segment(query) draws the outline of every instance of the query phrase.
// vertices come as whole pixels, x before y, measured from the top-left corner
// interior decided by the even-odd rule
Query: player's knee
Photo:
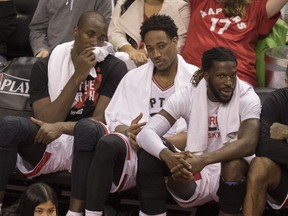
[[[273,164],[276,166],[276,164],[271,160],[267,158],[261,157],[255,157],[252,161],[250,165],[249,170],[248,179],[249,185],[259,185],[268,183],[268,179],[271,174],[272,170],[270,169],[273,169],[273,171],[276,171],[277,167],[274,167]],[[280,173],[280,168],[279,171]]]
[[[21,130],[22,132],[24,128],[20,128],[23,126],[21,126],[22,124],[20,118],[15,116],[7,116],[0,120],[0,138],[1,140],[0,145],[2,148],[9,147],[14,144],[16,145],[17,144],[19,139],[23,137],[25,134],[21,134]]]
[[[104,133],[100,124],[90,119],[80,119],[76,124],[74,130],[74,148],[79,151],[90,151],[94,150],[96,145],[97,145],[98,140],[104,135]]]
[[[97,145],[97,151],[104,155],[113,155],[126,154],[126,150],[125,141],[121,138],[118,136],[114,134],[109,134],[106,136],[102,136]]]
[[[247,175],[249,166],[247,162],[243,159],[236,159],[238,160],[234,160],[222,163],[221,170],[221,174],[226,181],[239,181],[243,178],[242,177]]]
[[[161,172],[161,164],[160,166],[161,161],[157,158],[153,156],[147,152],[143,149],[140,148],[138,151],[138,170],[144,172]]]

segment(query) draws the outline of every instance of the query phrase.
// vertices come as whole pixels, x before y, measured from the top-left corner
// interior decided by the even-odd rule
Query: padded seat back
[[[255,87],[255,91],[260,98],[262,105],[267,95],[271,92],[277,89],[273,88],[263,87],[257,87],[256,89]]]

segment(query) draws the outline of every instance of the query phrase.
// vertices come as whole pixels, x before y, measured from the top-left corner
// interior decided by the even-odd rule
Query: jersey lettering
[[[218,137],[220,137],[220,133],[218,125],[218,119],[217,115],[213,115],[208,117],[208,139],[220,138]]]
[[[223,27],[219,28],[218,32],[216,33],[221,34],[223,34],[224,31],[227,30],[231,23],[231,21],[227,19],[221,19],[215,18],[211,18],[211,22],[212,22],[210,29],[210,31],[215,31],[216,29],[217,23],[223,23],[224,25]]]
[[[220,13],[221,11],[222,13],[222,8],[219,8],[215,9],[215,13],[213,9],[214,8],[210,8],[209,10],[208,8],[208,13],[204,12],[205,11],[200,10],[201,15],[203,18],[208,15],[216,15]]]
[[[79,92],[77,92],[76,96],[75,100],[76,98],[77,104],[78,102],[82,103],[86,101],[86,100],[93,101],[94,103],[95,99],[95,90],[94,85],[95,81],[93,80],[86,80],[80,85]],[[82,107],[85,104],[81,104]]]
[[[160,105],[158,106],[162,108],[164,104],[165,98],[163,98],[159,97],[158,99],[154,98],[150,98],[150,107],[153,108],[154,108],[154,107],[157,103]]]
[[[200,13],[202,17],[203,18],[207,16],[211,16],[211,23],[210,30],[211,32],[215,32],[220,35],[224,33],[233,23],[236,23],[236,27],[240,30],[247,28],[246,24],[245,23],[241,21],[241,17],[240,16],[236,16],[231,18],[224,18],[220,19],[220,18],[213,17],[213,15],[216,15],[222,12],[222,8],[218,8],[214,10],[213,8],[209,8],[207,12],[201,10]]]

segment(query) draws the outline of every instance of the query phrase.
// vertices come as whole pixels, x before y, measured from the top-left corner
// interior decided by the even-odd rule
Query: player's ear
[[[178,38],[179,37],[173,37],[172,40],[173,45],[177,48]]]
[[[76,25],[73,29],[73,35],[74,39],[75,39],[78,33],[78,27]]]
[[[209,79],[209,73],[208,72],[204,72],[203,76],[206,81],[210,80]]]

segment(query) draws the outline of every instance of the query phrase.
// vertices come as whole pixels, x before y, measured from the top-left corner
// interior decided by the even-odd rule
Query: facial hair
[[[231,99],[234,93],[234,90],[232,93],[230,97],[231,98],[225,99],[222,98],[220,93],[215,87],[211,81],[211,79],[208,79],[208,87],[210,90],[212,94],[213,94],[217,101],[218,102],[225,104],[228,104],[226,103],[230,102]]]

